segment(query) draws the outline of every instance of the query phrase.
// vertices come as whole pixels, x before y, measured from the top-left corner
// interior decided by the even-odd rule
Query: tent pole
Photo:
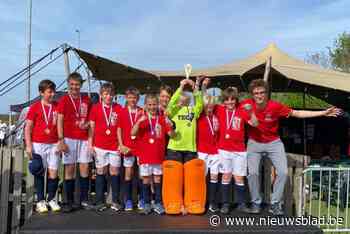
[[[89,71],[90,70],[86,70],[87,74],[88,84],[88,95],[90,99],[91,97],[91,75]]]
[[[304,117],[303,122],[303,152],[304,150],[303,155],[304,153],[303,159],[303,163],[304,167],[308,166],[306,165],[307,161],[306,154],[307,156],[307,147],[306,130],[306,120]],[[303,93],[303,109],[307,108],[306,107],[306,96],[307,88],[304,88]]]

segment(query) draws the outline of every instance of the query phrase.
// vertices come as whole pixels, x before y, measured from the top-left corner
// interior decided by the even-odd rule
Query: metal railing
[[[324,232],[350,232],[349,207],[349,194],[350,166],[346,167],[340,165],[336,166],[327,166],[323,167],[319,166],[311,166],[303,171],[300,181],[300,196],[301,200],[300,203],[301,207],[299,215],[315,217],[322,221],[318,226],[323,229]]]

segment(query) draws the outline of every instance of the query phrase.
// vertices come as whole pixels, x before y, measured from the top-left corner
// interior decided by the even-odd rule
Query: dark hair
[[[113,84],[114,83],[108,82],[104,83],[100,86],[100,94],[101,94],[105,91],[110,92],[114,94],[115,94],[115,88]]]
[[[235,87],[229,87],[227,88],[223,91],[221,97],[222,95],[222,100],[224,101],[230,98],[232,98],[236,99],[237,102],[238,100],[238,89]]]
[[[269,90],[269,87],[267,82],[262,79],[255,79],[251,81],[248,87],[249,93],[252,94],[253,94],[253,90],[258,87],[263,87],[268,94]]]
[[[146,94],[145,96],[144,103],[146,104],[149,99],[156,99],[158,103],[159,99],[158,101],[158,96],[156,94],[150,93],[152,94]]]
[[[40,93],[41,93],[45,92],[45,90],[50,89],[52,89],[54,91],[56,90],[56,86],[54,82],[50,80],[46,79],[41,81],[40,82],[38,86],[38,89]]]
[[[136,96],[139,97],[140,93],[138,89],[136,87],[130,86],[132,87],[128,87],[125,92],[125,95],[127,95],[131,94]]]
[[[166,91],[171,96],[173,92],[171,87],[168,85],[161,85],[159,89],[159,93],[163,92],[161,91]]]
[[[81,85],[83,82],[83,80],[81,74],[77,72],[74,72],[70,74],[69,75],[67,79],[67,83],[68,82],[71,80],[78,81]]]

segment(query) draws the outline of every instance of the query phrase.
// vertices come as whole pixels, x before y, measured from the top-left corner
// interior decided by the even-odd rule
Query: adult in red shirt
[[[257,127],[248,127],[248,143],[247,147],[248,169],[248,179],[252,205],[250,211],[253,213],[260,213],[262,199],[260,193],[259,165],[262,157],[262,153],[266,153],[275,168],[277,173],[275,182],[273,186],[273,192],[271,198],[271,206],[269,211],[275,215],[283,215],[283,210],[281,204],[288,171],[287,164],[287,159],[284,146],[278,134],[279,120],[282,118],[294,117],[299,118],[308,118],[324,116],[336,116],[342,113],[340,109],[333,107],[323,111],[316,111],[294,110],[274,100],[269,100],[269,94],[268,84],[262,79],[252,80],[249,86],[249,91],[253,99],[248,99],[240,103],[244,106],[251,106],[256,115],[258,122]]]
[[[101,101],[92,107],[89,118],[90,122],[89,140],[89,150],[94,156],[97,170],[96,183],[96,205],[94,208],[98,211],[102,211],[107,208],[104,197],[104,189],[106,185],[105,175],[109,172],[112,190],[112,202],[111,209],[117,211],[121,210],[121,203],[119,199],[120,195],[120,168],[121,160],[117,138],[117,129],[120,123],[120,115],[123,108],[118,104],[113,104],[112,101],[115,94],[115,89],[113,83],[105,83],[101,85],[100,91]]]
[[[166,135],[172,136],[174,133],[171,126],[171,122],[167,121],[166,116],[158,114],[158,97],[152,94],[148,94],[145,98],[145,106],[147,113],[140,118],[132,128],[131,135],[139,138],[139,146],[141,150],[139,156],[139,165],[140,175],[142,178],[142,189],[144,201],[145,202],[143,212],[145,214],[149,214],[151,211],[151,201],[150,197],[151,189],[151,181],[153,181],[155,192],[155,200],[154,211],[159,214],[163,214],[164,212],[161,195],[162,191],[161,183],[162,167],[162,163],[164,159],[165,153]]]
[[[118,140],[123,158],[123,166],[125,169],[125,179],[124,183],[125,189],[124,188],[125,196],[125,210],[129,211],[133,210],[132,193],[132,186],[133,170],[134,164],[138,155],[138,137],[134,136],[131,136],[131,130],[134,125],[137,121],[143,114],[143,109],[138,106],[137,105],[140,95],[139,90],[133,87],[129,87],[125,92],[126,105],[122,112],[120,125],[118,128]],[[138,206],[139,210],[143,208],[142,192],[139,197]],[[139,181],[139,188],[141,185],[141,181]]]
[[[68,202],[63,207],[63,211],[68,212],[72,211],[72,207],[74,200],[75,169],[76,163],[79,163],[80,177],[80,205],[84,208],[89,208],[88,200],[89,178],[89,163],[92,162],[92,158],[88,151],[88,129],[89,125],[88,120],[88,116],[91,104],[89,97],[80,93],[83,80],[80,74],[76,72],[70,74],[67,80],[69,89],[68,94],[64,96],[59,100],[58,111],[58,125],[57,123],[59,141],[58,148],[63,154],[62,162],[63,162],[65,168],[64,183],[64,191]]]
[[[55,197],[58,185],[58,171],[60,158],[57,152],[57,143],[58,139],[57,134],[57,103],[53,101],[55,93],[55,84],[49,80],[42,80],[39,84],[39,92],[42,99],[36,102],[31,105],[27,114],[26,118],[25,135],[26,151],[30,160],[39,160],[32,157],[32,153],[40,155],[43,166],[48,171],[47,188],[48,195],[47,198],[48,204],[52,211],[59,211],[60,207],[54,197]],[[36,205],[36,211],[40,213],[47,212],[47,205],[44,194],[44,174],[34,174],[35,184],[38,201]]]

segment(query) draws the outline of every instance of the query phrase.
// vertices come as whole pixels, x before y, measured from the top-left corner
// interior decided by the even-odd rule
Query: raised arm
[[[172,96],[169,102],[166,112],[170,119],[171,118],[179,111],[180,107],[178,106],[178,102],[180,98],[184,88],[186,84],[190,84],[191,80],[189,80],[185,79],[180,82],[180,86],[179,87]]]

